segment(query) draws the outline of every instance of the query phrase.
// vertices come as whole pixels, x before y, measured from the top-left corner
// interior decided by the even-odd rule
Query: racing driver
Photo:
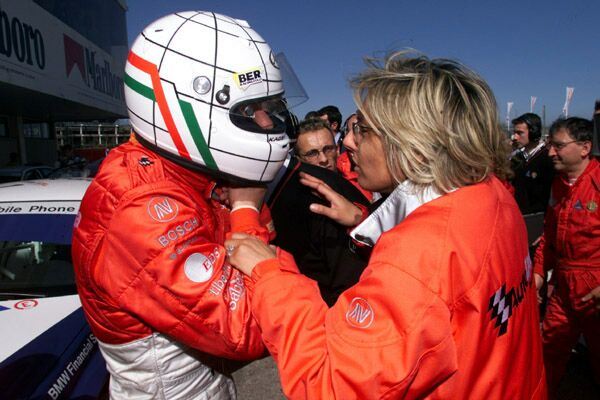
[[[86,316],[98,341],[111,375],[110,398],[215,399],[235,398],[235,389],[230,378],[214,369],[215,356],[248,361],[260,357],[265,351],[258,328],[252,317],[248,297],[250,282],[228,264],[223,244],[228,231],[244,232],[266,242],[270,233],[259,221],[263,194],[262,184],[272,180],[288,153],[289,141],[286,131],[287,110],[279,68],[269,46],[246,22],[210,12],[176,12],[152,23],[138,36],[129,53],[124,78],[126,103],[134,133],[129,142],[110,151],[83,199],[74,230],[73,253],[77,284]]]

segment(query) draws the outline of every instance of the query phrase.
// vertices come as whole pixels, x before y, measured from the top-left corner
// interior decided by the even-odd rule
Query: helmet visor
[[[275,57],[276,62],[279,67],[282,77],[286,101],[289,109],[292,109],[308,100],[308,96],[290,63],[288,61],[284,53],[278,53]]]
[[[230,109],[230,117],[233,124],[243,130],[256,133],[273,134],[280,134],[286,132],[288,123],[290,116],[285,99],[280,95],[276,96],[250,100],[241,102],[237,104]]]

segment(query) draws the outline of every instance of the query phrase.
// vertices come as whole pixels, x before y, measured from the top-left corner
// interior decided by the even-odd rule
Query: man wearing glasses
[[[542,288],[545,272],[552,269],[555,289],[550,296],[543,324],[543,349],[549,393],[554,393],[562,377],[572,349],[581,333],[585,335],[596,380],[600,385],[600,319],[588,294],[600,284],[600,163],[591,156],[593,127],[589,120],[574,117],[557,120],[550,129],[550,139],[547,145],[557,175],[553,181],[551,198],[545,219],[543,236],[535,255],[534,268],[537,290]]]
[[[338,156],[338,148],[334,141],[334,137],[328,122],[320,119],[310,119],[304,121],[300,124],[296,144],[296,156],[303,162],[331,170],[332,171],[337,171],[336,165]]]

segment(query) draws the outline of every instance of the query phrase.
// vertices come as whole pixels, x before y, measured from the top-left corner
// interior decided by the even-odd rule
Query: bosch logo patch
[[[364,298],[355,297],[351,302],[349,306],[348,310],[346,314],[346,319],[349,324],[355,327],[364,329],[369,327],[372,323],[374,319],[374,313],[369,303]]]
[[[16,303],[15,302],[14,308],[18,309],[19,310],[25,310],[37,307],[38,303],[36,300],[32,299],[28,300],[23,300]]]
[[[149,202],[147,208],[148,213],[153,220],[160,222],[167,222],[173,220],[177,216],[179,211],[177,202],[165,196],[163,197],[153,197]]]
[[[165,234],[158,237],[158,241],[162,247],[167,247],[169,244],[177,242],[178,240],[199,227],[199,223],[196,217],[192,217],[192,218],[178,225],[172,229],[168,230]]]

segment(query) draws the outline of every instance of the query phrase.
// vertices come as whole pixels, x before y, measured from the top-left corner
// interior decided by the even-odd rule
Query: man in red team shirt
[[[541,289],[546,271],[553,270],[552,280],[555,286],[548,303],[543,323],[543,349],[549,389],[549,393],[554,393],[563,375],[572,349],[580,334],[584,334],[590,353],[590,359],[594,368],[596,381],[600,384],[600,319],[587,295],[600,284],[600,166],[597,160],[591,156],[593,127],[589,120],[573,117],[556,121],[550,129],[549,152],[557,174],[553,182],[549,207],[546,213],[543,237],[536,252],[534,266],[536,286]]]

